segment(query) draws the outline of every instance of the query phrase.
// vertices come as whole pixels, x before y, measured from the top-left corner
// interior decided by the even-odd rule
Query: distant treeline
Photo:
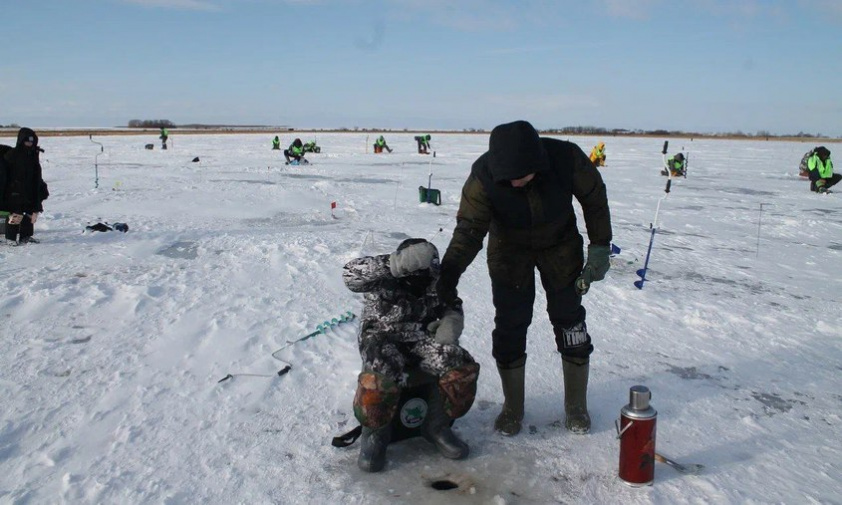
[[[133,119],[128,122],[128,128],[159,128],[163,127],[170,128],[176,128],[176,124],[171,121],[166,119],[144,120],[137,119]]]
[[[158,128],[165,127],[169,129],[176,128],[193,129],[202,130],[200,129],[217,130],[230,130],[245,129],[254,130],[265,129],[269,130],[280,129],[293,129],[285,126],[281,127],[262,125],[238,125],[216,124],[198,124],[198,123],[178,125],[171,121],[166,119],[159,119],[147,120],[133,119],[128,122],[128,128]]]
[[[688,131],[659,129],[651,130],[617,128],[613,129],[590,126],[568,126],[560,128],[539,129],[542,134],[571,135],[609,136],[643,136],[704,137],[754,138],[827,138],[820,133],[806,133],[802,131],[792,134],[782,134],[776,135],[764,130],[753,133],[747,133],[740,131],[712,133],[704,133]],[[246,129],[255,130],[278,130],[295,131],[293,127],[288,126],[203,124],[185,124],[180,127],[187,129],[232,130]],[[143,120],[133,119],[128,122],[128,128],[179,128],[176,124],[166,119]],[[409,132],[418,130],[404,128],[400,129],[355,127],[326,128],[325,131],[383,132],[398,131]],[[481,128],[465,128],[460,131],[468,133],[484,133],[488,131]],[[8,127],[17,127],[16,124]]]
[[[610,129],[598,127],[578,126],[570,126],[561,128],[540,130],[541,133],[556,134],[581,135],[592,135],[596,136],[607,135],[616,136],[629,135],[633,136],[648,135],[654,136],[707,137],[717,137],[768,138],[823,138],[824,136],[820,133],[813,134],[800,131],[796,134],[788,134],[776,135],[764,130],[757,131],[756,133],[747,133],[740,131],[729,132],[709,133],[690,132],[678,130],[668,130],[662,129],[650,130],[636,129],[632,130],[628,129]]]
[[[764,130],[753,133],[747,133],[740,131],[730,132],[708,133],[690,132],[678,130],[672,130],[658,129],[654,130],[632,129],[612,129],[589,126],[569,126],[561,128],[538,129],[541,134],[602,136],[662,136],[685,137],[711,137],[750,138],[827,138],[819,132],[815,134],[802,132],[795,134],[784,134],[776,135]],[[389,132],[396,131],[409,132],[422,131],[408,128],[396,129],[387,128],[341,127],[328,130],[344,132]],[[465,128],[460,131],[467,133],[488,133],[484,128]]]

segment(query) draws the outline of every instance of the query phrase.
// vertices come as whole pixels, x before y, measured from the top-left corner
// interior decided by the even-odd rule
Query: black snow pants
[[[532,320],[535,297],[535,280],[534,273],[522,285],[516,286],[492,277],[492,292],[495,309],[495,328],[492,333],[493,346],[492,355],[502,365],[511,363],[525,356],[527,330]],[[586,358],[593,352],[593,346],[585,324],[586,311],[581,302],[581,297],[576,292],[574,284],[555,288],[543,272],[539,275],[547,296],[547,310],[553,329],[558,351],[565,357]]]

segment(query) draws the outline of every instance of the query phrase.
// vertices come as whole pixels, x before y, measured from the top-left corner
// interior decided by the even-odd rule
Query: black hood
[[[20,148],[24,146],[24,142],[29,141],[33,141],[33,148],[38,145],[38,136],[32,129],[24,127],[20,129],[18,134],[16,147]]]
[[[492,178],[495,183],[508,180],[518,179],[532,173],[536,173],[548,170],[549,166],[549,161],[547,153],[536,130],[529,122],[521,120],[497,126],[492,130],[489,141],[488,162]]]

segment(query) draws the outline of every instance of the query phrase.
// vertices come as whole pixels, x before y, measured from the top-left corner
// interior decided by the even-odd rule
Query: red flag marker
[[[331,214],[334,219],[339,219],[335,216],[334,211],[334,210],[337,206],[336,202],[334,201],[332,202],[331,203]]]

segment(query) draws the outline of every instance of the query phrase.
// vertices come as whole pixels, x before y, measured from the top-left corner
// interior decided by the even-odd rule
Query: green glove
[[[580,276],[576,279],[575,283],[576,291],[580,296],[587,293],[592,282],[603,280],[610,267],[610,262],[609,258],[611,250],[610,246],[589,245],[586,263]]]

